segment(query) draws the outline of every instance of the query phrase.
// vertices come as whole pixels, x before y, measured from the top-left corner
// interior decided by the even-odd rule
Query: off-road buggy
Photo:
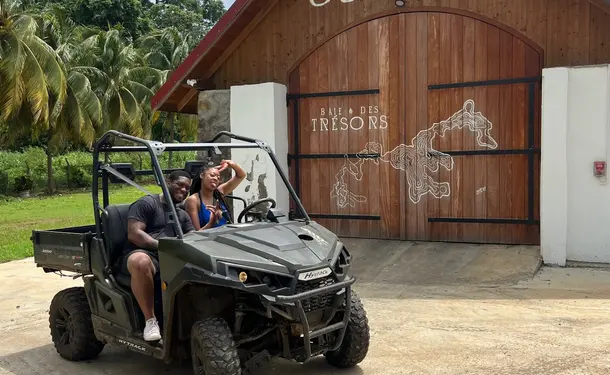
[[[50,305],[49,318],[52,340],[59,355],[71,361],[88,360],[100,354],[106,344],[118,344],[140,353],[156,357],[167,363],[191,359],[195,374],[216,375],[235,375],[250,372],[276,357],[303,362],[324,354],[328,363],[340,368],[355,366],[365,358],[369,345],[369,328],[364,306],[351,288],[356,279],[349,275],[351,256],[336,235],[310,219],[271,149],[265,142],[222,132],[207,143],[162,143],[142,139],[110,130],[94,144],[92,194],[95,225],[33,232],[34,262],[46,272],[74,272],[73,278],[82,277],[85,286],[66,289],[56,294]],[[116,259],[121,256],[127,240],[127,216],[130,204],[109,204],[109,182],[123,182],[147,191],[134,181],[138,175],[153,175],[165,196],[170,196],[164,176],[173,169],[162,170],[157,157],[164,152],[206,150],[219,153],[220,148],[258,148],[267,152],[297,209],[285,214],[270,197],[246,205],[235,223],[232,218],[226,226],[184,235],[176,218],[177,207],[171,205],[167,214],[178,236],[159,240],[160,275],[156,280],[156,312],[162,331],[162,341],[152,343],[142,340],[143,316],[130,288],[130,278],[115,269]],[[134,170],[132,163],[111,163],[108,156],[118,152],[148,152],[153,170]],[[183,169],[195,175],[203,162],[196,160],[187,162]],[[271,207],[264,216],[252,209],[258,205],[271,202]],[[217,143],[223,135],[242,142]],[[99,202],[100,179],[103,203]]]

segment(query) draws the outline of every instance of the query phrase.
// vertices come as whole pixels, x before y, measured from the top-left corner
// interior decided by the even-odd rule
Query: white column
[[[567,140],[568,179],[567,184],[568,195],[567,244],[567,261],[610,263],[610,185],[605,181],[594,176],[593,167],[594,161],[608,161],[608,134],[610,97],[609,74],[608,65],[598,65],[569,68],[569,106]]]
[[[541,234],[541,253],[545,264],[564,266],[567,258],[568,180],[567,150],[569,70],[565,68],[543,69],[542,94],[541,166],[540,200]]]
[[[288,150],[288,131],[286,98],[287,90],[285,85],[270,82],[266,83],[231,87],[230,126],[232,133],[257,139],[267,142],[273,151],[284,173],[288,176],[287,156]],[[288,213],[289,205],[289,194],[287,189],[268,154],[260,149],[232,149],[232,159],[242,167],[248,175],[247,179],[232,193],[243,198],[249,203],[265,197],[271,197],[277,202],[277,206]],[[235,221],[244,207],[242,202],[235,201],[234,210]],[[231,140],[235,143],[242,143],[241,141]]]

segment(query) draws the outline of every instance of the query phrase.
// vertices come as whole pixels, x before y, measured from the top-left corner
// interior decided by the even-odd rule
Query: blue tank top
[[[198,217],[199,217],[200,227],[204,226],[208,223],[210,219],[211,213],[207,208],[201,197],[199,193],[198,194],[201,201],[201,206]],[[216,221],[214,227],[218,227],[227,224],[227,221],[224,214],[221,218]],[[223,212],[226,213],[228,209],[223,203],[224,202],[220,201],[220,206]]]

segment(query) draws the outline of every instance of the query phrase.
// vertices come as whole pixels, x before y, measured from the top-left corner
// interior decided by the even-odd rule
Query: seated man
[[[131,289],[141,309],[146,320],[143,336],[145,341],[156,341],[161,339],[160,329],[154,313],[154,276],[159,271],[158,252],[158,239],[165,237],[176,237],[172,223],[168,223],[166,215],[167,199],[161,193],[153,196],[148,195],[139,199],[130,207],[128,217],[128,237],[129,243],[121,260],[120,271],[131,276]],[[191,177],[186,171],[175,171],[170,174],[166,184],[171,195],[171,204],[175,205],[185,200],[188,194],[191,183]],[[176,208],[182,230],[186,234],[195,230],[189,216],[184,210]]]

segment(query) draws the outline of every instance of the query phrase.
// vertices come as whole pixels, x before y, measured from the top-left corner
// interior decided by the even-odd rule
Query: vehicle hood
[[[183,239],[183,243],[192,249],[187,251],[194,256],[191,262],[198,258],[204,263],[215,269],[217,260],[221,260],[226,263],[261,269],[283,273],[294,274],[296,270],[310,269],[332,263],[341,249],[339,240],[336,235],[317,223],[289,222],[291,223],[269,223],[233,224],[207,231],[197,232],[187,236]]]

